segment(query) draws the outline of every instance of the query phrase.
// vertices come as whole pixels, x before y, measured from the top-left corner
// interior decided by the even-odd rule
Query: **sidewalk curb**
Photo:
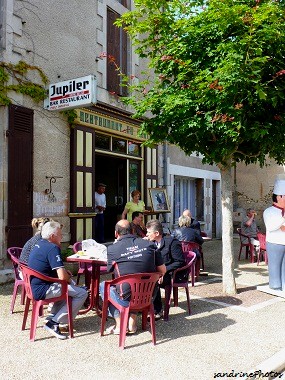
[[[259,371],[260,376],[260,378],[264,379],[268,379],[279,378],[280,374],[285,371],[285,347],[278,352],[258,365],[253,369],[248,372],[251,373],[258,373]],[[278,373],[277,377],[273,377],[273,373]],[[263,376],[266,375],[268,376]]]

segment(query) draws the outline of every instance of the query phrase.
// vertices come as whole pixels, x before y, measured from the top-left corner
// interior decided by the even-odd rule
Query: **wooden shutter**
[[[72,242],[73,242],[94,237],[93,228],[94,207],[95,177],[95,131],[84,127],[77,127],[72,130],[71,137],[71,214],[71,228]]]
[[[32,237],[31,220],[33,216],[33,110],[24,107],[13,105],[9,105],[9,128],[7,133],[8,137],[8,224],[6,228],[7,236],[7,247],[16,246],[22,247],[28,239]]]
[[[145,150],[144,154],[145,160],[145,180],[146,178],[145,185],[145,199],[147,199],[146,207],[151,207],[152,205],[148,189],[151,188],[156,188],[158,185],[158,172],[157,168],[158,154],[157,147],[152,148],[146,147]]]
[[[129,58],[128,49],[128,37],[126,32],[121,28],[119,28],[113,24],[120,15],[108,8],[107,11],[107,56],[108,54],[107,63],[107,91],[114,92],[119,95],[127,95],[127,87],[121,87],[120,84],[122,79],[119,73],[128,74],[128,56]]]

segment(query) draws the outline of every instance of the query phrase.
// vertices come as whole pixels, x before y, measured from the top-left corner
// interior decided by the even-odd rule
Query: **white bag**
[[[107,247],[103,244],[98,243],[94,240],[92,239],[82,240],[82,250],[86,255],[90,257],[94,257],[95,259],[103,261],[107,261]]]

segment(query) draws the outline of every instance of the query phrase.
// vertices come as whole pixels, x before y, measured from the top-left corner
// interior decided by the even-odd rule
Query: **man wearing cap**
[[[272,198],[274,204],[263,212],[263,216],[266,228],[266,246],[268,257],[269,287],[272,289],[285,291],[285,174],[281,174],[276,177]]]
[[[99,183],[98,186],[97,190],[95,193],[95,210],[96,214],[95,219],[95,240],[99,243],[103,243],[105,242],[104,233],[104,212],[106,208],[106,200],[105,191],[106,185],[103,183]]]

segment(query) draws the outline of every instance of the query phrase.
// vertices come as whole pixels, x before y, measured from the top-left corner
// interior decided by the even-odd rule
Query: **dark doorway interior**
[[[105,241],[114,241],[114,228],[116,223],[120,218],[126,202],[126,196],[127,160],[119,158],[96,154],[95,159],[95,173],[96,187],[99,182],[106,183],[106,202],[107,204],[105,214]]]

